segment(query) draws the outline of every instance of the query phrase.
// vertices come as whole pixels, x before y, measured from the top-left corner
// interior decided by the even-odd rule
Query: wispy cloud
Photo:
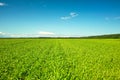
[[[37,34],[44,35],[52,35],[56,34],[52,32],[48,32],[42,31]]]
[[[67,20],[72,18],[69,16],[65,16],[60,18],[63,20]]]
[[[106,19],[108,22],[109,18],[110,17],[105,17],[105,21]]]
[[[5,6],[7,4],[0,2],[0,6]]]
[[[111,20],[120,20],[120,16],[116,16],[118,17],[111,17],[113,18],[105,17],[105,20],[108,20],[106,21]]]
[[[120,16],[113,18],[117,20],[120,19]]]
[[[70,15],[71,17],[75,17],[79,15],[78,14],[74,12],[71,12]]]
[[[7,33],[0,32],[0,35],[5,35]]]
[[[67,20],[75,17],[79,15],[78,14],[74,12],[70,12],[72,13],[69,13],[69,16],[64,16],[60,18],[63,20]]]
[[[0,32],[0,38],[8,37],[15,38],[21,38],[24,37],[22,38],[27,37],[75,37],[73,36],[78,37],[82,36],[80,35],[67,34],[55,34],[57,33],[49,32],[42,31],[34,34],[20,34],[8,33]]]
[[[1,32],[0,33],[0,37],[9,37],[11,35],[9,33]]]
[[[33,34],[20,34],[8,33],[0,32],[0,37],[50,37],[55,36],[55,33],[51,32],[48,32],[43,31]]]

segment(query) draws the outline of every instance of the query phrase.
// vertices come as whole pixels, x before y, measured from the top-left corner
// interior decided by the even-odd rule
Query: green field
[[[0,80],[120,80],[120,39],[0,39]]]

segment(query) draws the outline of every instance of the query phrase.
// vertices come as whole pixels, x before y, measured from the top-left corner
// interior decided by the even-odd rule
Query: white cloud
[[[29,35],[25,34],[9,34],[10,37],[27,37]]]
[[[1,35],[3,33],[1,32],[0,32]]]
[[[62,20],[67,20],[72,18],[78,16],[78,14],[74,12],[69,13],[69,16],[67,16],[61,17]]]
[[[9,34],[8,37],[40,37],[42,35],[36,34]]]
[[[5,35],[7,33],[0,32],[0,35]]]
[[[51,37],[55,36],[55,33],[51,32],[49,32],[41,31],[41,32],[34,34],[21,34],[23,33],[19,34],[10,33],[6,33],[0,32],[0,37]]]
[[[42,31],[37,34],[44,35],[52,35],[56,34],[52,32],[48,32]]]
[[[0,2],[0,6],[5,6],[7,4]]]
[[[26,37],[30,35],[27,34],[16,34],[8,33],[0,32],[0,37]]]
[[[19,38],[24,37],[22,38],[27,37],[73,37],[77,35],[67,34],[56,34],[52,32],[48,32],[42,31],[41,32],[34,34],[25,34],[21,33],[21,34],[10,33],[6,33],[0,32],[0,37],[8,37],[15,38]],[[79,35],[78,36],[79,38]]]

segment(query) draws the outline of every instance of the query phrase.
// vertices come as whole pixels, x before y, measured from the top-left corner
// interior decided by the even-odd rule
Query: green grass
[[[0,80],[120,80],[120,39],[0,39]]]

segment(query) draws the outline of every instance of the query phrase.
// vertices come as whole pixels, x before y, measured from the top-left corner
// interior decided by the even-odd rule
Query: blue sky
[[[3,36],[9,36],[13,37],[22,36],[36,36],[34,37],[41,36],[81,36],[96,35],[109,34],[120,33],[120,0],[0,0],[0,35]]]

